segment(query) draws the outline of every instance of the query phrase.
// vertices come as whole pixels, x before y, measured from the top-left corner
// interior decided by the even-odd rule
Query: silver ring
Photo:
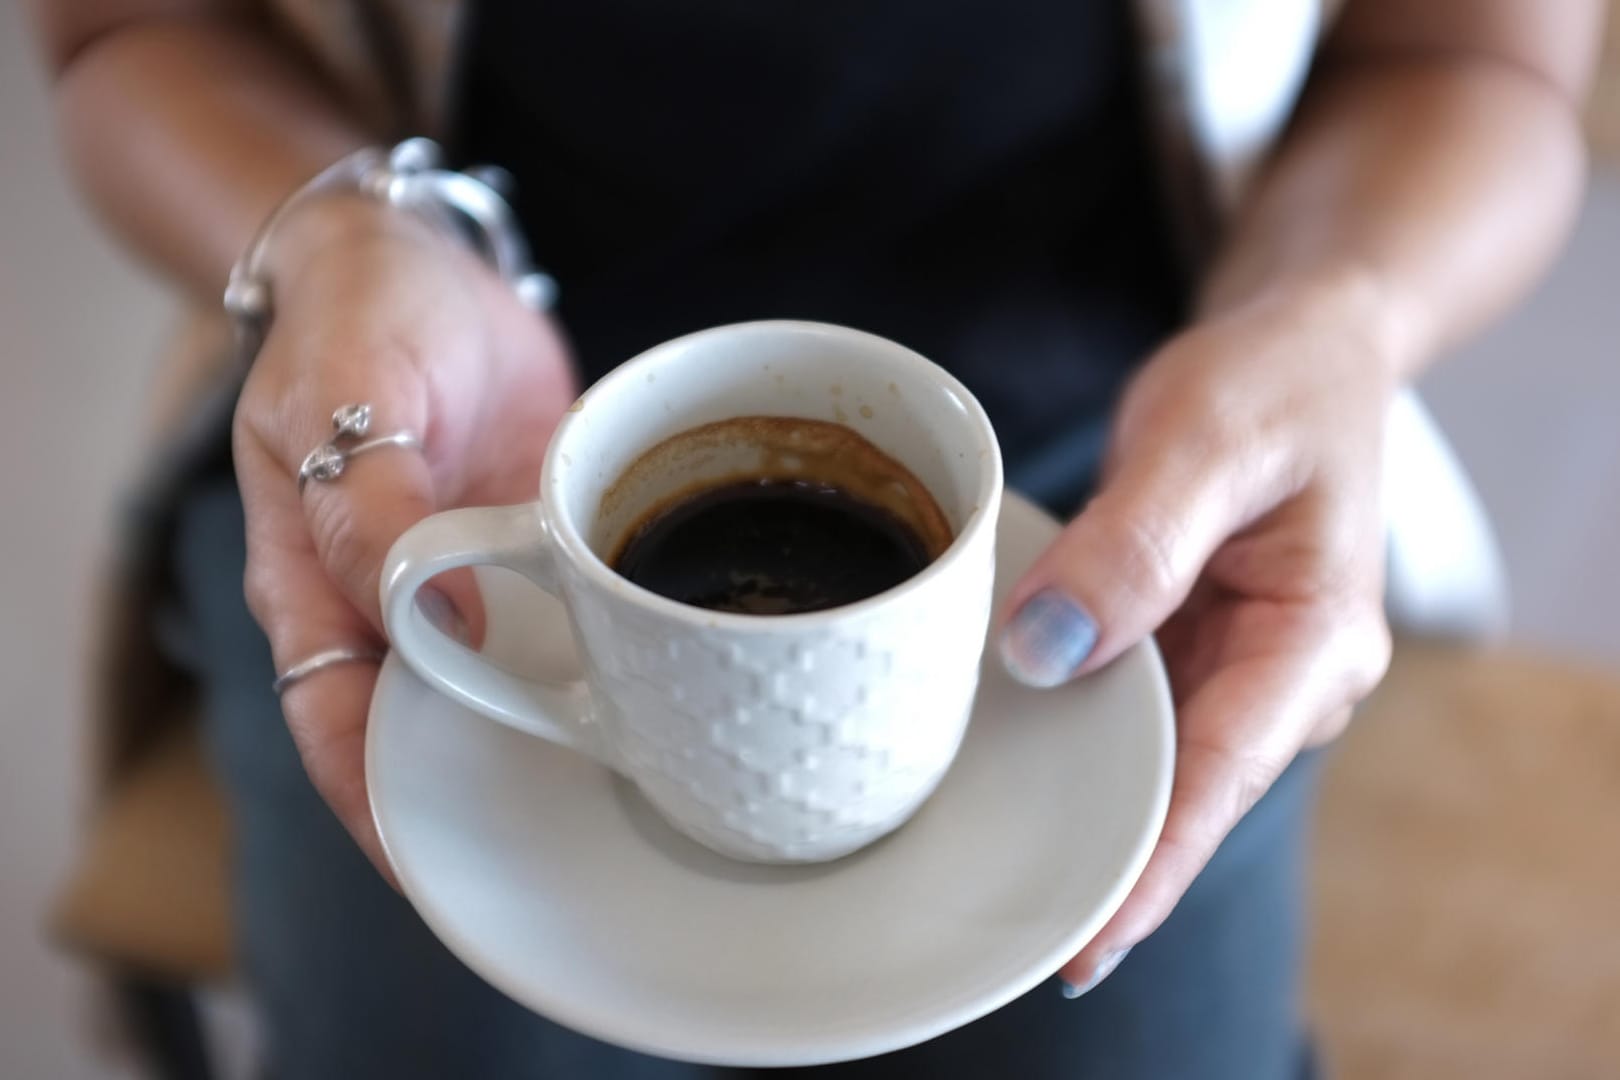
[[[385,656],[381,650],[370,648],[334,648],[320,652],[297,663],[276,677],[271,685],[272,692],[279,696],[292,685],[325,668],[339,664],[353,662],[380,662]]]
[[[368,403],[352,403],[340,406],[332,413],[331,422],[334,433],[334,440],[346,437],[362,438],[369,433],[372,411],[372,406]]]
[[[420,449],[422,444],[418,437],[406,430],[342,447],[335,441],[326,442],[312,450],[301,463],[298,476],[298,489],[301,494],[309,481],[330,482],[342,475],[350,459],[371,451],[388,447]]]

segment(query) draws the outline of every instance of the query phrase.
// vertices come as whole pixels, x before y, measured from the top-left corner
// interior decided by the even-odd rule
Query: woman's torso
[[[904,342],[952,370],[981,398],[997,428],[1012,482],[1056,509],[1070,508],[1092,479],[1105,418],[1125,375],[1177,319],[1183,295],[1162,223],[1138,108],[1127,7],[1121,3],[1082,4],[831,0],[818,5],[753,5],[724,0],[667,5],[640,0],[548,5],[484,0],[469,12],[455,113],[459,156],[509,167],[518,180],[519,207],[539,259],[564,286],[560,315],[575,341],[586,382],[654,343],[707,325],[764,317],[811,318],[857,326]]]

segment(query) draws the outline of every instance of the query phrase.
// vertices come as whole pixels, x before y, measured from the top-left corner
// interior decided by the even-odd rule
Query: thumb
[[[1052,687],[1103,665],[1152,632],[1182,604],[1215,548],[1236,528],[1243,513],[1229,462],[1216,455],[1188,452],[1161,452],[1121,462],[1095,497],[1034,564],[1014,589],[999,644],[1004,666],[1015,679],[1033,687]]]

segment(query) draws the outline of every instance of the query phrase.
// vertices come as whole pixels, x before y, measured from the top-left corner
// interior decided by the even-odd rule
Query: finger
[[[438,508],[426,445],[426,413],[412,392],[398,391],[371,401],[337,375],[327,387],[334,397],[333,405],[282,406],[274,429],[253,428],[246,452],[271,459],[295,495],[320,564],[351,605],[380,633],[382,624],[378,591],[380,575],[388,550],[404,531]],[[295,479],[307,453],[331,439],[331,409],[348,401],[370,401],[373,411],[368,439],[406,432],[423,444],[417,447],[388,445],[348,457],[339,476],[329,481],[310,480],[299,493]],[[484,610],[472,573],[463,571],[440,576],[422,598],[436,622],[459,638],[475,644],[483,638]]]
[[[282,696],[282,708],[301,760],[314,787],[370,861],[390,884],[398,888],[372,816],[365,767],[365,738],[368,711],[378,674],[377,662],[356,662],[328,667],[287,688]]]
[[[1178,755],[1170,805],[1158,844],[1134,889],[1108,924],[1063,970],[1064,978],[1076,986],[1091,984],[1117,964],[1119,956],[1161,925],[1224,840],[1304,746],[1341,727],[1350,705],[1361,697],[1387,658],[1387,634],[1377,611],[1287,610],[1281,605],[1248,604],[1221,628],[1229,636],[1228,661],[1191,693],[1178,719]],[[1275,648],[1282,637],[1291,640],[1291,649]]]
[[[280,482],[286,477],[266,458],[238,453],[238,472],[247,509],[247,572],[244,584],[249,606],[269,639],[276,672],[282,672],[313,655],[332,648],[382,648],[382,638],[333,584],[318,560],[295,497]],[[393,880],[371,817],[364,770],[364,737],[368,708],[376,677],[376,663],[356,661],[323,668],[286,688],[280,701],[301,760],[316,789],[369,858],[387,878]]]
[[[1273,723],[1275,735],[1248,742],[1238,737],[1210,737],[1235,717],[1266,717],[1275,720],[1280,710],[1296,707],[1295,675],[1286,671],[1254,672],[1238,668],[1222,671],[1189,701],[1182,715],[1174,783],[1166,820],[1155,850],[1125,902],[1093,940],[1061,970],[1062,977],[1069,985],[1089,989],[1116,966],[1123,954],[1160,925],[1210,859],[1222,840],[1275,780],[1298,746],[1298,725]]]
[[[1008,673],[1030,686],[1052,687],[1104,664],[1155,629],[1185,600],[1205,562],[1221,541],[1261,511],[1253,493],[1245,493],[1235,459],[1189,442],[1183,450],[1132,457],[1113,472],[1097,496],[1048,548],[1015,587],[999,645]]]

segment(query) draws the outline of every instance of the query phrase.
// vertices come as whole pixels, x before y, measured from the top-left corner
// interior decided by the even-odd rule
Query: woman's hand
[[[240,398],[233,429],[234,458],[246,514],[248,604],[269,637],[277,672],[328,648],[383,646],[378,596],[379,569],[392,543],[407,527],[434,511],[458,505],[511,503],[536,497],[541,459],[552,429],[577,392],[564,341],[554,324],[522,307],[498,277],[453,243],[411,217],[355,199],[319,203],[297,214],[278,237],[271,273],[276,316]],[[302,760],[317,789],[379,869],[388,872],[369,812],[363,765],[366,716],[377,673],[375,663],[347,663],[328,667],[287,688],[281,702]],[[387,447],[355,458],[335,481],[297,486],[304,455],[331,436],[331,413],[346,402],[372,404],[371,436],[407,431],[421,438],[421,450]],[[441,578],[437,619],[474,642],[482,636],[482,609],[469,576]]]
[[[1138,883],[1114,918],[1061,973],[1081,993],[1112,971],[1127,950],[1160,925],[1233,827],[1303,748],[1331,740],[1344,728],[1353,705],[1381,679],[1391,650],[1382,608],[1384,537],[1380,492],[1384,424],[1395,381],[1386,347],[1357,316],[1359,288],[1333,285],[1267,296],[1197,325],[1166,345],[1139,374],[1121,404],[1099,493],[1021,581],[1002,640],[1003,658],[1015,676],[1036,686],[1051,686],[1095,670],[1155,630],[1166,658],[1178,710],[1178,757],[1170,808],[1158,845]]]

